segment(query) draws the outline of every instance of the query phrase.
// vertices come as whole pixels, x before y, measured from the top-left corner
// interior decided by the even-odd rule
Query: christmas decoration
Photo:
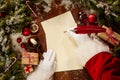
[[[40,41],[37,41],[40,39],[36,36],[31,36],[28,41],[28,42],[31,46],[32,47],[38,46]]]
[[[30,28],[26,27],[27,28],[23,28],[22,34],[25,36],[31,35],[30,34]]]
[[[29,66],[25,66],[24,69],[25,73],[27,74],[32,72],[33,70],[32,65],[27,65]]]
[[[21,43],[21,48],[25,48],[25,43]]]
[[[33,53],[27,52],[23,52],[22,55],[22,64],[27,64],[34,65],[38,65],[39,59],[38,60],[39,56],[38,58],[38,53],[31,52]]]
[[[13,57],[14,61],[12,61],[12,62],[7,68],[6,70],[5,68],[5,72],[6,72],[10,69],[12,65],[14,65],[17,60],[16,57]]]
[[[17,38],[17,42],[19,43],[23,40],[21,38]]]
[[[37,41],[35,39],[31,38],[30,37],[30,41],[33,45],[37,45]]]
[[[26,4],[26,1],[24,0],[0,0],[0,73],[1,77],[0,75],[0,80],[25,80],[24,74],[23,67],[21,64],[21,62],[20,53],[14,50],[14,47],[12,45],[12,41],[10,35],[17,33],[21,33],[23,28],[28,26],[30,21],[32,20],[31,15],[31,13]],[[21,39],[16,39],[15,42],[20,43],[21,41]],[[13,57],[17,58],[16,59],[14,64],[14,62]]]
[[[93,14],[90,14],[88,17],[88,21],[91,23],[95,23],[97,21],[97,17]]]
[[[42,8],[38,7],[42,5],[39,5],[42,1],[40,3],[36,4],[33,4],[36,6],[33,6],[31,2],[28,0],[26,3],[28,7],[31,11],[32,13],[32,17],[34,21],[30,22],[33,24],[35,24],[39,26],[39,29],[37,33],[35,34],[33,34],[30,36],[35,35],[37,37],[38,45],[39,46],[35,47],[32,48],[30,44],[29,46],[29,38],[28,41],[27,45],[26,50],[32,52],[30,51],[34,51],[40,54],[40,61],[43,53],[43,52],[47,51],[46,40],[45,32],[44,31],[42,27],[41,22],[43,19],[43,15],[39,12],[42,12],[40,11],[45,9],[40,9]],[[32,49],[35,48],[34,50]],[[30,50],[31,49],[33,50]]]
[[[100,33],[98,33],[98,36],[104,40],[115,46],[118,46],[120,42],[120,34],[117,33],[111,30],[113,29],[109,28],[105,27],[107,26],[101,26],[106,29],[106,32]]]
[[[30,28],[30,30],[33,34],[34,33],[38,32],[39,28],[40,27],[36,24],[32,24]]]
[[[38,37],[34,35],[34,36],[29,37],[27,43],[26,42],[27,47],[25,47],[26,50],[30,52],[34,52],[42,54],[38,51],[40,51],[40,42]]]

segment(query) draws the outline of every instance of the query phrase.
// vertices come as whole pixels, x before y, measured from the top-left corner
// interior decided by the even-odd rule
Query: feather
[[[99,26],[89,25],[87,26],[79,26],[75,28],[74,29],[73,31],[77,34],[89,34],[93,33],[106,32],[106,29],[103,28]]]

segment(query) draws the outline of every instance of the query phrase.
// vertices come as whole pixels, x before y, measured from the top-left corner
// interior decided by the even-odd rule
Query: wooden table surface
[[[34,20],[36,20],[36,24],[40,25],[39,26],[39,30],[37,34],[34,34],[38,36],[40,44],[40,53],[42,53],[46,51],[47,51],[47,49],[46,38],[45,33],[42,27],[41,22],[42,21],[44,21],[51,18],[61,14],[67,11],[71,11],[76,22],[77,24],[79,21],[78,12],[82,11],[81,10],[81,7],[80,6],[76,4],[74,4],[74,8],[71,8],[67,9],[66,10],[65,5],[60,5],[60,4],[62,0],[55,0],[55,1],[53,0],[51,4],[51,10],[49,12],[45,12],[43,9],[40,5],[36,6],[40,9],[37,10],[40,10],[39,13],[36,13],[40,15],[38,17],[34,17]],[[81,69],[81,70],[65,71],[61,72],[56,72],[54,75],[54,80],[91,80],[91,79],[86,70],[85,69]],[[75,3],[75,0],[73,0],[73,4],[74,2]],[[37,11],[36,7],[35,10],[36,11]]]

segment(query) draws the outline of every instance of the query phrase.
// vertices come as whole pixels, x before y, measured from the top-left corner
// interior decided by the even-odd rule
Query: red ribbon
[[[29,59],[29,63],[33,62],[32,61],[31,58],[33,57],[29,54],[27,54],[27,56]]]
[[[108,41],[110,38],[112,42],[116,45],[117,45],[118,40],[115,38],[114,33],[111,27],[108,29],[109,30],[105,32],[108,37],[109,37],[107,41]]]
[[[30,73],[31,72],[31,68],[33,67],[29,66],[26,66],[25,68],[25,72]]]

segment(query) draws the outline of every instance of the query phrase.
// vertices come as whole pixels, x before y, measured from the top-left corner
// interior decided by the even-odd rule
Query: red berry
[[[29,28],[27,28],[27,27],[23,29],[22,33],[25,37],[26,36],[30,35],[31,32]]]
[[[25,48],[25,43],[22,43],[21,46],[21,48]]]
[[[91,23],[95,23],[97,20],[97,18],[95,14],[90,14],[88,17],[88,21]]]
[[[19,43],[23,40],[21,38],[17,38],[17,42]]]

